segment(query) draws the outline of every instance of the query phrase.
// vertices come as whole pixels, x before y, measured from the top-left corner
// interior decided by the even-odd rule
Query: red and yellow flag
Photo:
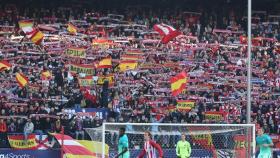
[[[27,34],[28,34],[33,31],[33,22],[30,20],[22,20],[18,22],[19,24],[19,26],[24,33]]]
[[[187,74],[184,72],[182,72],[177,75],[173,77],[171,77],[170,82],[171,82],[171,86],[172,96],[175,96],[179,94],[186,88],[187,78]]]
[[[195,103],[195,102],[190,100],[177,100],[177,109],[180,111],[190,111],[193,107],[194,109]]]
[[[205,114],[205,119],[213,120],[218,121],[227,120],[228,114],[228,112],[218,111],[206,111]]]
[[[0,62],[0,72],[6,70],[7,69],[9,69],[13,66],[7,62],[8,61],[3,60],[1,61]]]
[[[114,41],[104,38],[99,38],[97,39],[93,39],[92,42],[93,46],[100,45],[113,45],[114,43]]]
[[[109,74],[105,76],[103,75],[98,76],[97,84],[102,85],[103,85],[105,80],[107,80],[109,82],[109,86],[113,86],[114,82],[114,75],[113,74]]]
[[[89,87],[94,85],[94,81],[92,76],[87,76],[83,78],[79,78],[78,80],[80,87]]]
[[[111,68],[112,66],[112,61],[111,57],[107,57],[107,58],[102,59],[99,63],[97,67],[100,68]]]
[[[36,141],[35,134],[30,134],[32,135],[28,135],[27,142],[26,144],[24,141],[24,135],[8,135],[8,140],[11,147],[15,149],[37,149],[38,147],[38,143]]]
[[[19,23],[19,27],[22,28],[29,27],[33,27],[33,23],[32,20],[22,20],[17,23]]]
[[[123,72],[127,70],[131,70],[136,69],[136,68],[138,64],[136,61],[121,61],[120,65],[119,63],[119,68],[121,72]]]
[[[70,57],[87,58],[86,57],[86,49],[82,48],[68,48],[65,52],[66,55]]]
[[[62,151],[63,149],[64,153],[64,156],[68,158],[97,158],[99,155],[96,153],[94,153],[89,150],[71,137],[67,135],[57,134],[53,134],[56,139],[58,140],[59,144],[62,145]],[[63,141],[63,145],[62,144],[62,140]]]
[[[16,73],[16,81],[18,82],[19,86],[23,88],[24,87],[28,84],[28,78],[22,74],[20,73]]]
[[[36,30],[33,28],[33,24],[34,25],[32,20],[22,20],[18,22],[19,24],[19,26],[24,33],[25,33],[28,38],[32,38],[31,37]]]
[[[41,31],[37,30],[36,30],[31,37],[32,38],[30,38],[33,43],[37,45],[41,44],[42,41],[44,37],[44,35]]]
[[[44,80],[49,80],[50,79],[52,75],[50,71],[42,71],[41,75],[41,79]]]
[[[77,27],[70,23],[69,22],[67,29],[68,32],[72,34],[77,34],[77,29],[78,31]]]

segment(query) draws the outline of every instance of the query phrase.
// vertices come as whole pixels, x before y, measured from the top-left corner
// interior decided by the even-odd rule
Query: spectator
[[[11,119],[11,121],[9,125],[8,126],[8,132],[11,133],[15,133],[16,131],[16,127],[15,123],[13,119]]]
[[[24,139],[26,144],[27,144],[28,136],[33,133],[34,129],[34,125],[31,120],[32,119],[28,118],[26,124],[24,126]]]
[[[39,143],[43,142],[42,141],[42,134],[43,136],[42,125],[40,119],[40,117],[38,116],[36,116],[34,122],[33,120],[34,128],[34,133],[37,135],[39,135]]]
[[[0,119],[0,139],[1,143],[0,141],[0,147],[6,147],[6,143],[8,142],[6,142],[7,132],[7,127],[6,122],[2,119]]]
[[[59,118],[57,121],[56,119],[55,125],[55,129],[53,130],[57,133],[60,133],[62,128],[61,122]]]
[[[43,129],[44,133],[53,132],[53,128],[54,126],[52,122],[51,122],[49,117],[48,117],[44,119],[43,119],[41,123],[43,125]]]
[[[75,125],[75,135],[76,137],[74,138],[79,139],[79,135],[81,135],[82,139],[83,140],[84,140],[84,136],[85,136],[83,129],[83,124],[81,119],[79,116],[76,118]]]

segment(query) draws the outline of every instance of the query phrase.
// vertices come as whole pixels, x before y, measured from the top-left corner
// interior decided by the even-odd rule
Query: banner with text
[[[94,85],[94,81],[92,76],[88,76],[84,78],[79,78],[78,81],[79,81],[79,85],[82,87],[89,87]]]
[[[72,57],[85,58],[86,56],[86,50],[83,48],[68,48],[65,52],[66,55],[70,57]]]
[[[35,134],[32,134],[28,136],[27,142],[24,141],[24,136],[22,135],[10,135],[8,136],[8,140],[10,144],[11,147],[17,149],[37,149],[38,144],[37,144],[36,140],[35,136],[36,138]]]
[[[107,80],[108,81],[110,86],[114,84],[114,75],[112,74],[108,74],[110,75],[102,76],[98,76],[98,79],[97,84],[102,85],[104,82],[105,81]]]
[[[94,66],[90,65],[74,64],[70,64],[69,67],[69,69],[71,73],[75,73],[80,74],[78,73],[83,73],[87,75],[93,75],[94,73]]]
[[[228,113],[227,112],[213,111],[208,111],[206,112],[205,113],[205,118],[209,120],[221,121],[225,120],[226,122],[228,115]]]
[[[193,107],[194,109],[195,103],[195,102],[190,100],[177,100],[177,110],[182,111],[190,111]]]

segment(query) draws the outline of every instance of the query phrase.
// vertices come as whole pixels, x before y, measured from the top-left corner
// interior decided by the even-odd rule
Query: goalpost
[[[164,157],[171,158],[177,158],[176,153],[176,143],[180,140],[183,133],[186,135],[186,140],[189,141],[192,147],[192,157],[198,157],[231,158],[235,157],[250,158],[255,155],[255,124],[177,124],[155,123],[104,123],[102,128],[90,128],[86,129],[92,140],[102,141],[102,158],[109,157],[113,157],[117,155],[117,151],[119,132],[120,127],[124,127],[129,140],[129,145],[130,157],[137,157],[143,148],[144,140],[143,136],[145,131],[151,132],[153,140],[160,144],[164,152]],[[105,146],[109,146],[109,155],[105,156]]]

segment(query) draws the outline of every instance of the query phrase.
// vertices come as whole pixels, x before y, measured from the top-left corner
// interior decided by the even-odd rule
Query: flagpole
[[[62,125],[61,130],[62,137],[61,140],[61,158],[63,158],[63,154],[64,140],[64,128]]]
[[[246,120],[247,124],[251,123],[251,20],[252,0],[248,0],[248,27],[247,25],[248,33],[248,38],[247,43],[248,41],[247,54],[248,54],[247,59],[247,91],[247,111]]]

